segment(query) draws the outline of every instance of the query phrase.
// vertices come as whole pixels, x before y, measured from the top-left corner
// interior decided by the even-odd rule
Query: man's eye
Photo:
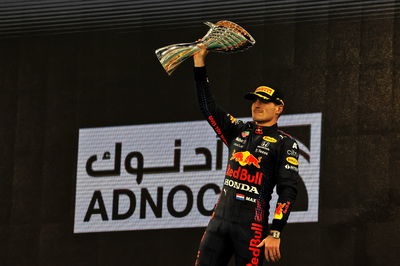
[[[258,98],[257,99],[253,99],[252,102],[253,103],[257,102],[258,101],[262,103],[268,103],[269,101],[264,99]]]

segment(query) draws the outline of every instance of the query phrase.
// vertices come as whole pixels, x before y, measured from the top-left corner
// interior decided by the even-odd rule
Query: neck
[[[277,123],[277,119],[273,119],[269,121],[255,121],[255,124],[259,126],[265,126],[269,127],[275,125]]]

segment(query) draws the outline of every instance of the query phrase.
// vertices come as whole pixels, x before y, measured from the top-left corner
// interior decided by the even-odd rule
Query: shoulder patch
[[[230,118],[231,123],[236,124],[238,123],[237,119],[231,115],[229,114],[226,115]]]

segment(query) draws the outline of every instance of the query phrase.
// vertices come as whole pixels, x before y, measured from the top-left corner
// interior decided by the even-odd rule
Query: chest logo
[[[249,165],[253,165],[258,168],[260,168],[259,162],[260,164],[262,157],[258,157],[258,159],[254,156],[248,151],[242,152],[236,152],[234,151],[231,156],[230,160],[234,160],[240,164],[242,166]]]
[[[243,138],[244,138],[248,136],[250,132],[248,131],[243,131],[241,134]]]
[[[264,136],[263,138],[264,140],[269,142],[276,143],[277,141],[275,138],[267,136]]]

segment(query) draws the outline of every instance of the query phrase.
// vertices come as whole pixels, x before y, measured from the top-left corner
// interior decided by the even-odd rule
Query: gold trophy
[[[244,29],[240,26],[232,22],[225,20],[214,23],[208,22],[204,22],[211,28],[201,40],[196,42],[175,44],[163,47],[156,50],[155,53],[162,66],[163,66],[168,75],[171,75],[174,70],[185,60],[201,49],[196,44],[203,44],[208,50],[226,53],[236,52],[245,50],[251,47],[255,44],[254,38]]]

